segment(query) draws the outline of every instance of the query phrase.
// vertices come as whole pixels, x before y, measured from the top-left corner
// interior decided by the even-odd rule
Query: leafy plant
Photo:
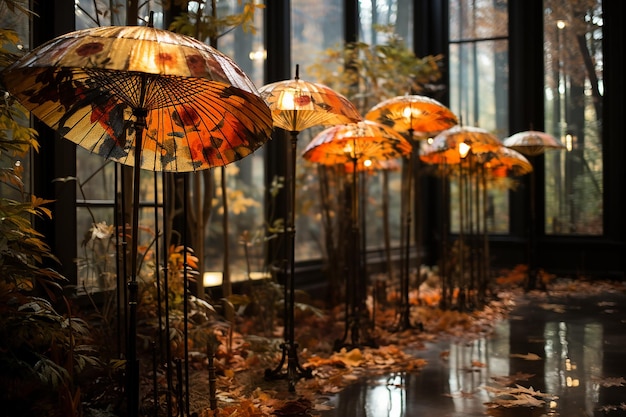
[[[22,163],[30,150],[38,151],[37,132],[29,126],[28,113],[4,91],[4,100],[0,104],[0,188],[2,192],[0,199],[0,367],[4,370],[0,376],[1,393],[0,398],[5,416],[21,415],[72,416],[81,414],[81,391],[75,382],[79,374],[100,364],[91,346],[89,327],[86,322],[73,316],[69,299],[64,294],[67,279],[50,266],[58,262],[41,235],[31,224],[34,217],[49,218],[53,215],[45,205],[51,202],[27,193],[23,181],[24,167]],[[8,64],[16,57],[4,47],[19,41],[14,32],[0,29],[2,64]],[[25,12],[17,2],[4,2],[10,10]]]

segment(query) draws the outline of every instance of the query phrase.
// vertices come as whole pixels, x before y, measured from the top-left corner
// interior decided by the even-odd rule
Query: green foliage
[[[238,0],[238,5],[241,7],[238,13],[219,16],[218,9],[218,1],[193,0],[199,7],[189,8],[190,0],[176,0],[173,2],[187,12],[175,17],[169,29],[175,32],[191,36],[203,41],[208,40],[216,40],[236,27],[240,27],[246,32],[255,34],[254,17],[256,11],[265,7],[263,4],[258,4],[253,0]]]
[[[50,416],[71,416],[80,414],[80,390],[75,384],[75,377],[90,368],[99,365],[97,358],[89,348],[89,329],[86,322],[72,317],[69,302],[63,294],[67,279],[47,264],[55,265],[57,259],[31,222],[34,217],[51,218],[52,213],[45,205],[51,202],[29,194],[22,179],[24,168],[22,161],[26,159],[28,151],[38,151],[37,132],[30,127],[28,113],[5,91],[0,106],[0,230],[0,367],[2,371],[0,375],[0,402],[5,416],[41,415]],[[0,30],[0,63],[4,66],[14,61],[15,57],[4,47],[20,42],[14,31]],[[20,2],[4,1],[3,5],[10,11],[26,12]],[[64,313],[57,312],[57,303],[65,309]]]
[[[418,57],[407,47],[402,38],[395,34],[392,27],[380,26],[376,30],[386,35],[386,43],[375,45],[360,42],[350,43],[326,50],[317,62],[309,67],[307,71],[318,81],[341,93],[351,100],[363,114],[378,102],[395,96],[407,94],[420,94],[429,95],[441,88],[438,84],[441,77],[439,65],[441,56]]]

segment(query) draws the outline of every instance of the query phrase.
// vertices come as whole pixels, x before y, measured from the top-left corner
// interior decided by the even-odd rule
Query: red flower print
[[[197,54],[186,57],[187,64],[192,76],[199,77],[205,77],[207,74],[207,67],[205,61],[202,56]]]
[[[181,105],[177,110],[173,111],[172,116],[173,119],[176,124],[181,127],[196,127],[200,120],[200,116],[194,108],[190,106],[186,105]]]
[[[99,42],[91,42],[80,46],[81,47],[77,48],[76,53],[80,56],[84,57],[96,54],[100,52],[104,49],[103,43]]]
[[[306,106],[310,104],[311,102],[311,97],[307,95],[302,95],[304,96],[299,96],[294,98],[294,103],[298,106]]]
[[[157,64],[161,64],[167,67],[173,67],[176,65],[176,61],[175,57],[168,53],[161,52],[163,53],[159,53],[156,57],[156,62]]]

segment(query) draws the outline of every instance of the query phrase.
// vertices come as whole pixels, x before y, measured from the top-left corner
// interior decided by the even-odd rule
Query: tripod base
[[[361,334],[370,332],[362,332],[362,321],[356,314],[351,317],[346,317],[346,329],[343,338],[335,341],[334,346],[334,351],[339,351],[343,348],[349,350],[366,347],[376,348],[379,346],[369,334]],[[368,328],[367,323],[365,328]]]
[[[398,315],[398,321],[391,327],[390,331],[394,332],[398,332],[411,329],[421,331],[423,331],[423,325],[420,321],[416,324],[412,324],[410,318],[410,306],[402,306],[401,311]]]
[[[301,367],[297,354],[297,344],[285,342],[281,344],[282,356],[278,366],[274,369],[266,369],[265,374],[265,380],[272,380],[287,379],[289,392],[295,392],[295,386],[299,379],[304,378],[313,378],[312,369]],[[285,369],[285,361],[287,365]]]

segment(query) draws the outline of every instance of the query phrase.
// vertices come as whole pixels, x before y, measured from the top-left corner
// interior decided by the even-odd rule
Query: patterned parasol
[[[555,137],[547,133],[533,130],[519,132],[503,140],[504,146],[515,150],[525,155],[532,156],[540,155],[548,149],[565,149],[565,146]]]
[[[152,27],[134,26],[112,26],[75,31],[56,38],[30,52],[3,72],[2,78],[11,93],[34,115],[66,138],[103,157],[132,167],[138,153],[140,169],[181,172],[200,170],[227,164],[249,155],[270,139],[272,121],[269,109],[250,80],[232,60],[218,51],[192,38]],[[138,139],[139,131],[145,134],[140,145]]]

